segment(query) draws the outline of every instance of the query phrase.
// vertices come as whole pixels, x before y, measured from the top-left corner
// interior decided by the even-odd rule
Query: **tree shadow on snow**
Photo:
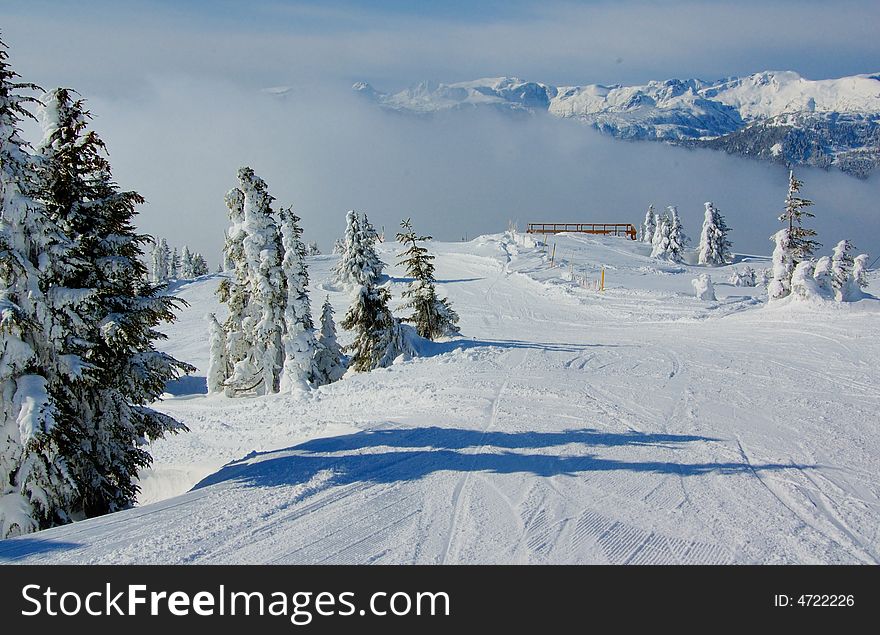
[[[453,339],[446,341],[432,341],[420,338],[416,344],[420,357],[428,357],[445,354],[458,350],[492,347],[508,349],[524,349],[541,350],[553,352],[579,353],[596,348],[625,348],[636,347],[632,345],[602,344],[578,344],[514,340],[484,340],[460,338]]]
[[[541,477],[565,475],[574,476],[595,472],[624,471],[640,473],[671,474],[690,477],[712,473],[731,474],[792,469],[806,469],[814,466],[790,464],[730,462],[629,461],[603,458],[590,454],[554,454],[520,453],[512,450],[581,444],[598,447],[633,445],[669,448],[682,444],[713,439],[688,435],[624,433],[610,433],[587,429],[555,433],[482,433],[478,431],[433,427],[427,428],[371,431],[308,442],[290,449],[264,453],[252,453],[243,459],[228,464],[196,485],[195,489],[229,481],[256,487],[269,487],[305,483],[321,472],[332,473],[329,485],[344,485],[356,483],[391,483],[418,480],[437,471],[466,472],[484,472],[500,474],[526,473]],[[465,448],[474,448],[476,452],[460,452]],[[406,449],[377,450],[381,447]]]
[[[26,537],[6,540],[0,540],[0,562],[10,562],[33,555],[58,551],[70,550],[82,546],[76,543],[54,541],[43,539],[37,539]]]
[[[485,280],[483,277],[476,277],[474,278],[448,279],[438,279],[434,280],[434,284],[443,284],[464,283]],[[409,277],[405,277],[389,276],[388,279],[393,283],[407,284],[413,282],[415,278]]]

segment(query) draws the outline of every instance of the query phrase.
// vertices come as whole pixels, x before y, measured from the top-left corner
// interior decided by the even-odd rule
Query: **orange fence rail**
[[[566,232],[570,232],[617,236],[626,236],[633,240],[637,238],[637,229],[630,223],[528,223],[527,228],[527,233],[551,234]]]

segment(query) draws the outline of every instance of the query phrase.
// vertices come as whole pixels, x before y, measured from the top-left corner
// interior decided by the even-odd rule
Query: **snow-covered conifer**
[[[692,284],[695,290],[695,294],[698,299],[714,301],[716,300],[713,283],[710,274],[701,274],[696,278],[692,279]]]
[[[315,359],[315,365],[318,372],[320,385],[336,381],[342,377],[346,370],[345,359],[341,348],[337,341],[335,324],[333,316],[334,312],[328,296],[326,297],[322,309],[320,332],[318,338],[318,347]]]
[[[172,250],[169,262],[169,278],[172,280],[177,280],[181,279],[181,260],[176,247],[175,246]]]
[[[337,238],[334,242],[332,250],[332,255],[339,255],[344,253],[345,247],[345,238]]]
[[[201,254],[197,252],[192,257],[192,267],[193,277],[198,277],[206,275],[209,273],[209,268],[207,262]]]
[[[657,220],[653,204],[651,204],[647,211],[643,225],[642,238],[642,242],[652,244],[652,243],[656,228]]]
[[[383,266],[375,252],[374,246],[375,242],[374,231],[364,230],[363,221],[359,214],[354,211],[349,211],[346,216],[346,228],[344,249],[334,270],[336,281],[341,284],[356,286],[362,286],[368,284],[376,284],[380,278]]]
[[[303,231],[299,224],[300,218],[288,207],[282,210],[280,216],[280,230],[283,253],[282,270],[286,285],[287,295],[284,310],[285,331],[283,336],[284,354],[284,361],[280,387],[281,392],[300,392],[320,383],[319,373],[315,361],[317,347],[307,287],[309,282],[308,269],[305,261],[306,249],[301,238]]]
[[[834,290],[832,284],[832,262],[830,256],[822,256],[817,261],[813,270],[813,276],[823,294],[830,298],[834,296]]]
[[[670,217],[669,238],[667,253],[667,258],[673,262],[682,262],[684,258],[684,251],[687,240],[688,240],[684,232],[676,206],[670,205],[667,209]]]
[[[286,285],[281,265],[282,249],[278,228],[270,206],[274,199],[270,196],[265,182],[248,167],[239,169],[239,188],[244,195],[243,247],[244,257],[247,264],[249,301],[248,314],[243,323],[247,343],[249,365],[234,367],[233,378],[236,389],[246,388],[254,390],[259,394],[278,392],[284,356],[282,340],[284,329],[284,310],[286,298]]]
[[[701,234],[698,252],[698,263],[705,265],[724,265],[729,259],[729,250],[731,245],[727,238],[728,229],[723,217],[711,202],[706,202],[704,221]]]
[[[772,278],[767,286],[769,300],[781,299],[789,295],[791,288],[791,278],[794,268],[794,263],[792,255],[788,227],[777,232],[773,237],[775,246],[772,257]]]
[[[251,291],[248,263],[244,248],[244,239],[246,235],[244,221],[244,194],[239,188],[233,188],[227,192],[224,198],[230,223],[224,244],[223,259],[225,270],[231,273],[230,277],[221,280],[217,293],[220,300],[227,305],[228,313],[223,325],[226,336],[226,358],[229,371],[226,384],[226,392],[228,396],[233,396],[251,387],[260,380],[255,379],[256,369],[251,362],[248,332],[253,321],[250,312],[251,306],[250,301]]]
[[[44,292],[47,282],[40,270],[50,252],[70,248],[45,208],[36,201],[38,178],[33,162],[20,135],[20,121],[33,116],[24,106],[34,98],[20,94],[20,90],[36,90],[36,85],[16,82],[18,76],[8,65],[5,45],[0,41],[0,539],[28,533],[70,519],[70,505],[76,494],[76,484],[68,474],[61,446],[67,439],[55,425],[59,404],[49,385],[65,363],[72,371],[82,366],[77,356],[60,359],[54,348],[49,302]]]
[[[433,340],[443,336],[457,335],[459,331],[457,325],[458,317],[450,305],[448,299],[437,297],[434,273],[433,257],[421,243],[430,240],[432,236],[419,236],[414,232],[410,219],[406,219],[400,223],[403,231],[397,234],[397,240],[407,248],[399,255],[399,263],[405,266],[407,275],[413,279],[403,293],[404,303],[401,307],[412,309],[413,313],[403,320],[413,324],[418,334],[422,337]]]
[[[344,328],[355,332],[354,342],[346,348],[351,351],[350,367],[360,372],[388,366],[401,354],[414,354],[400,321],[393,316],[388,306],[391,295],[388,289],[377,286],[371,277],[359,289],[354,300],[341,324]]]
[[[667,259],[670,255],[670,237],[672,226],[669,216],[656,216],[656,224],[654,234],[652,241],[652,251],[651,256],[655,258],[660,258]]]
[[[209,395],[223,392],[225,388],[225,383],[228,376],[228,370],[226,350],[226,334],[213,312],[206,316],[209,323],[209,338],[210,354],[206,380]]]
[[[195,278],[193,267],[193,255],[190,251],[187,245],[184,245],[180,259],[180,277],[185,280],[191,280]]]
[[[836,301],[851,301],[860,295],[860,287],[855,282],[853,275],[854,260],[851,254],[853,247],[849,240],[841,240],[833,249],[831,272],[831,284]]]
[[[792,274],[791,283],[791,296],[805,300],[814,300],[823,298],[824,294],[814,276],[814,265],[812,261],[807,260],[801,262],[796,265]]]
[[[869,257],[868,254],[859,254],[854,260],[852,275],[854,283],[854,290],[860,298],[863,294],[862,289],[867,288],[868,284],[867,270]]]
[[[132,506],[138,493],[137,473],[153,461],[144,443],[187,428],[168,416],[146,407],[163,393],[167,382],[195,369],[155,349],[155,341],[164,337],[155,329],[160,323],[173,321],[178,299],[158,293],[161,288],[147,283],[147,267],[142,263],[143,247],[151,238],[134,232],[135,207],[145,202],[136,191],[120,191],[113,178],[104,143],[88,126],[89,115],[81,99],[74,99],[70,90],[57,89],[43,96],[43,139],[38,148],[43,185],[39,191],[40,200],[74,245],[71,252],[52,261],[52,282],[47,291],[56,330],[64,334],[55,344],[58,358],[79,357],[83,362],[70,370],[58,384],[49,377],[48,390],[59,395],[55,426],[67,437],[63,449],[67,474],[77,483],[77,495],[70,503],[70,517],[89,517]]]
[[[788,193],[785,202],[785,211],[779,216],[779,220],[787,224],[791,254],[795,265],[803,260],[809,260],[820,244],[813,239],[817,232],[809,228],[803,227],[802,223],[804,218],[811,218],[815,216],[807,209],[814,204],[810,200],[797,196],[803,183],[796,178],[790,169]]]
[[[306,255],[309,256],[321,255],[321,252],[316,241],[309,241],[306,245]]]

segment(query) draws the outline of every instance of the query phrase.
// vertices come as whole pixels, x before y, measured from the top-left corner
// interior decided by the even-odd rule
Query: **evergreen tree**
[[[152,283],[157,285],[163,283],[164,279],[164,271],[163,273],[164,264],[163,255],[158,241],[154,240],[150,252],[150,279]]]
[[[365,229],[361,217],[354,211],[349,211],[346,216],[346,229],[344,250],[334,270],[336,281],[341,284],[356,286],[361,286],[377,283],[382,274],[383,264],[375,253],[375,232],[369,228]]]
[[[327,384],[338,380],[344,375],[346,368],[343,352],[337,341],[336,334],[336,328],[333,316],[334,311],[327,296],[322,308],[321,327],[318,339],[318,347],[315,358],[315,365],[317,369],[320,384]]]
[[[242,242],[245,261],[247,265],[249,301],[248,314],[243,323],[248,349],[249,368],[238,368],[233,372],[237,386],[241,387],[242,375],[237,371],[253,369],[247,381],[258,380],[253,387],[260,395],[279,391],[280,376],[284,357],[282,338],[284,331],[284,314],[286,286],[281,264],[283,250],[277,225],[271,209],[271,204],[274,198],[269,195],[265,181],[255,175],[251,168],[244,167],[239,170],[239,188],[244,195],[243,211],[244,215],[243,227],[245,235]]]
[[[367,283],[361,286],[341,325],[346,329],[355,331],[355,338],[353,343],[346,348],[352,352],[350,359],[350,367],[359,372],[368,371],[376,368],[389,366],[399,355],[411,352],[400,323],[392,314],[388,306],[391,296],[388,289],[376,286],[372,279],[368,279]]]
[[[687,238],[684,232],[676,206],[670,205],[667,209],[670,216],[668,259],[674,262],[682,262],[684,258],[684,251]]]
[[[284,364],[280,388],[282,392],[298,392],[320,383],[320,377],[315,362],[317,347],[310,305],[310,301],[307,290],[309,281],[308,269],[305,261],[306,249],[301,239],[303,231],[299,224],[300,218],[289,208],[281,211],[281,240],[284,256],[281,264],[286,285],[287,295],[284,310],[285,333],[283,338],[284,348]]]
[[[345,238],[337,238],[334,242],[332,250],[332,255],[339,255],[344,253],[345,247]]]
[[[316,241],[311,241],[306,244],[306,255],[309,256],[321,255],[321,252]]]
[[[794,267],[789,230],[785,228],[777,232],[773,237],[775,246],[772,257],[772,278],[767,287],[769,300],[775,300],[788,296],[791,290],[791,279]]]
[[[670,257],[671,236],[672,224],[668,216],[656,216],[656,224],[654,234],[652,241],[652,251],[651,256],[655,258],[661,258],[666,259]]]
[[[850,301],[861,292],[853,277],[854,260],[851,254],[853,247],[849,240],[841,240],[833,249],[831,269],[831,284],[836,301]]]
[[[56,419],[68,474],[76,481],[78,494],[69,507],[70,518],[104,514],[133,505],[138,490],[137,472],[153,462],[145,443],[187,428],[168,416],[146,407],[163,393],[167,382],[195,369],[155,349],[154,342],[165,337],[155,329],[160,323],[173,321],[178,299],[158,294],[160,288],[148,283],[142,248],[152,239],[134,232],[135,207],[145,201],[137,192],[121,191],[114,182],[103,141],[87,127],[90,116],[80,99],[74,99],[68,89],[57,89],[44,96],[43,125],[45,135],[38,149],[43,182],[39,196],[53,219],[70,238],[73,248],[66,257],[53,260],[51,296],[60,297],[66,311],[53,310],[56,329],[66,335],[55,345],[58,353],[78,356],[83,362],[56,385],[50,381],[49,389],[59,395]]]
[[[785,202],[785,209],[778,219],[786,223],[789,233],[790,249],[795,265],[801,261],[810,259],[820,244],[812,238],[817,235],[813,229],[802,227],[803,218],[811,218],[815,216],[807,209],[814,204],[810,200],[797,196],[803,184],[795,177],[792,170],[790,170],[788,193]]]
[[[223,259],[226,271],[231,272],[231,276],[222,280],[218,288],[218,296],[221,302],[227,303],[228,313],[223,325],[226,336],[226,353],[227,367],[231,370],[227,373],[226,392],[227,396],[234,396],[240,391],[252,389],[259,380],[255,379],[256,369],[249,358],[250,349],[246,332],[252,321],[249,314],[251,296],[248,261],[245,255],[244,240],[246,234],[244,222],[244,194],[239,188],[232,188],[224,197],[230,223],[224,246]]]
[[[406,266],[406,274],[412,279],[403,295],[405,301],[401,308],[413,309],[413,313],[403,321],[412,323],[420,336],[432,340],[445,336],[458,334],[458,317],[447,300],[438,298],[435,283],[433,257],[421,243],[430,240],[432,236],[418,236],[413,230],[410,219],[406,219],[400,223],[404,231],[397,234],[397,240],[407,248],[399,255],[399,264]]]
[[[657,216],[654,210],[653,204],[651,204],[647,210],[643,226],[642,241],[649,244],[652,244],[654,235],[656,230],[657,220]]]
[[[834,290],[832,286],[832,262],[830,256],[823,256],[818,259],[815,265],[813,272],[813,276],[820,289],[825,296],[830,297],[834,297]]]
[[[38,177],[32,160],[20,135],[20,122],[27,117],[34,118],[24,105],[37,101],[19,91],[37,89],[36,85],[16,82],[18,75],[9,67],[5,44],[0,41],[0,540],[70,520],[69,509],[77,494],[75,482],[68,473],[62,446],[68,441],[56,427],[59,403],[48,385],[61,370],[58,363],[65,363],[72,370],[80,367],[80,361],[74,354],[62,359],[55,353],[49,303],[46,295],[47,281],[40,271],[50,254],[70,248],[47,211],[34,198],[37,191]]]
[[[806,300],[813,300],[823,298],[823,291],[815,279],[814,268],[814,263],[809,260],[800,262],[796,265],[792,273],[791,284],[791,296]]]
[[[224,391],[229,372],[226,353],[226,335],[221,324],[217,320],[213,312],[206,316],[209,323],[209,334],[210,354],[206,380],[208,393],[213,394],[220,393]]]
[[[366,263],[366,268],[374,273],[376,280],[380,280],[384,268],[384,264],[379,258],[376,252],[376,245],[382,241],[382,239],[364,212],[361,223],[363,237],[365,245],[364,252]]]
[[[199,253],[195,253],[192,259],[193,277],[199,277],[208,275],[209,271],[209,268],[207,263],[203,256]]]
[[[854,260],[852,275],[854,283],[854,290],[860,298],[863,294],[861,290],[868,287],[867,271],[869,254],[859,254]]]
[[[169,278],[172,280],[177,280],[181,279],[181,260],[176,247],[172,251],[169,263]]]
[[[727,239],[728,228],[723,217],[711,202],[705,202],[705,215],[699,244],[698,263],[704,265],[724,265],[729,261],[730,255],[729,251],[731,244]]]
[[[187,280],[191,280],[196,277],[193,270],[193,255],[190,251],[187,245],[184,245],[180,261],[180,278]]]
[[[162,275],[160,282],[164,284],[171,280],[173,277],[172,264],[172,253],[165,238],[162,238],[159,243],[159,246],[161,265],[159,270]]]

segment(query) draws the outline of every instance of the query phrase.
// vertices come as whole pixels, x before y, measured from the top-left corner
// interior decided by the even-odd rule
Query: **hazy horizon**
[[[94,116],[93,127],[107,142],[115,176],[122,187],[139,191],[148,199],[137,222],[142,230],[201,251],[216,267],[227,222],[223,194],[234,185],[237,167],[248,164],[265,179],[280,205],[293,205],[303,219],[305,234],[326,252],[343,230],[346,209],[361,209],[392,236],[401,218],[411,216],[418,230],[446,241],[503,230],[510,221],[641,222],[647,205],[678,205],[689,236],[698,237],[704,200],[713,200],[727,218],[735,251],[768,254],[786,190],[785,168],[710,151],[609,139],[582,125],[542,115],[515,119],[494,113],[462,112],[422,119],[386,113],[352,94],[351,83],[361,79],[390,92],[421,80],[455,81],[506,75],[555,84],[612,83],[632,84],[675,77],[719,78],[771,69],[790,69],[812,79],[870,72],[880,49],[871,27],[880,11],[873,3],[740,3],[638,2],[438,4],[416,9],[403,2],[262,3],[248,8],[229,2],[97,2],[75,9],[60,2],[9,2],[2,30],[15,71],[48,89],[60,84],[80,90]],[[815,223],[826,252],[840,238],[852,238],[860,250],[880,252],[880,177],[859,180],[838,172],[801,168],[805,196],[815,200]],[[271,86],[292,86],[283,98],[263,91]],[[38,142],[36,130],[28,125],[28,140]]]

